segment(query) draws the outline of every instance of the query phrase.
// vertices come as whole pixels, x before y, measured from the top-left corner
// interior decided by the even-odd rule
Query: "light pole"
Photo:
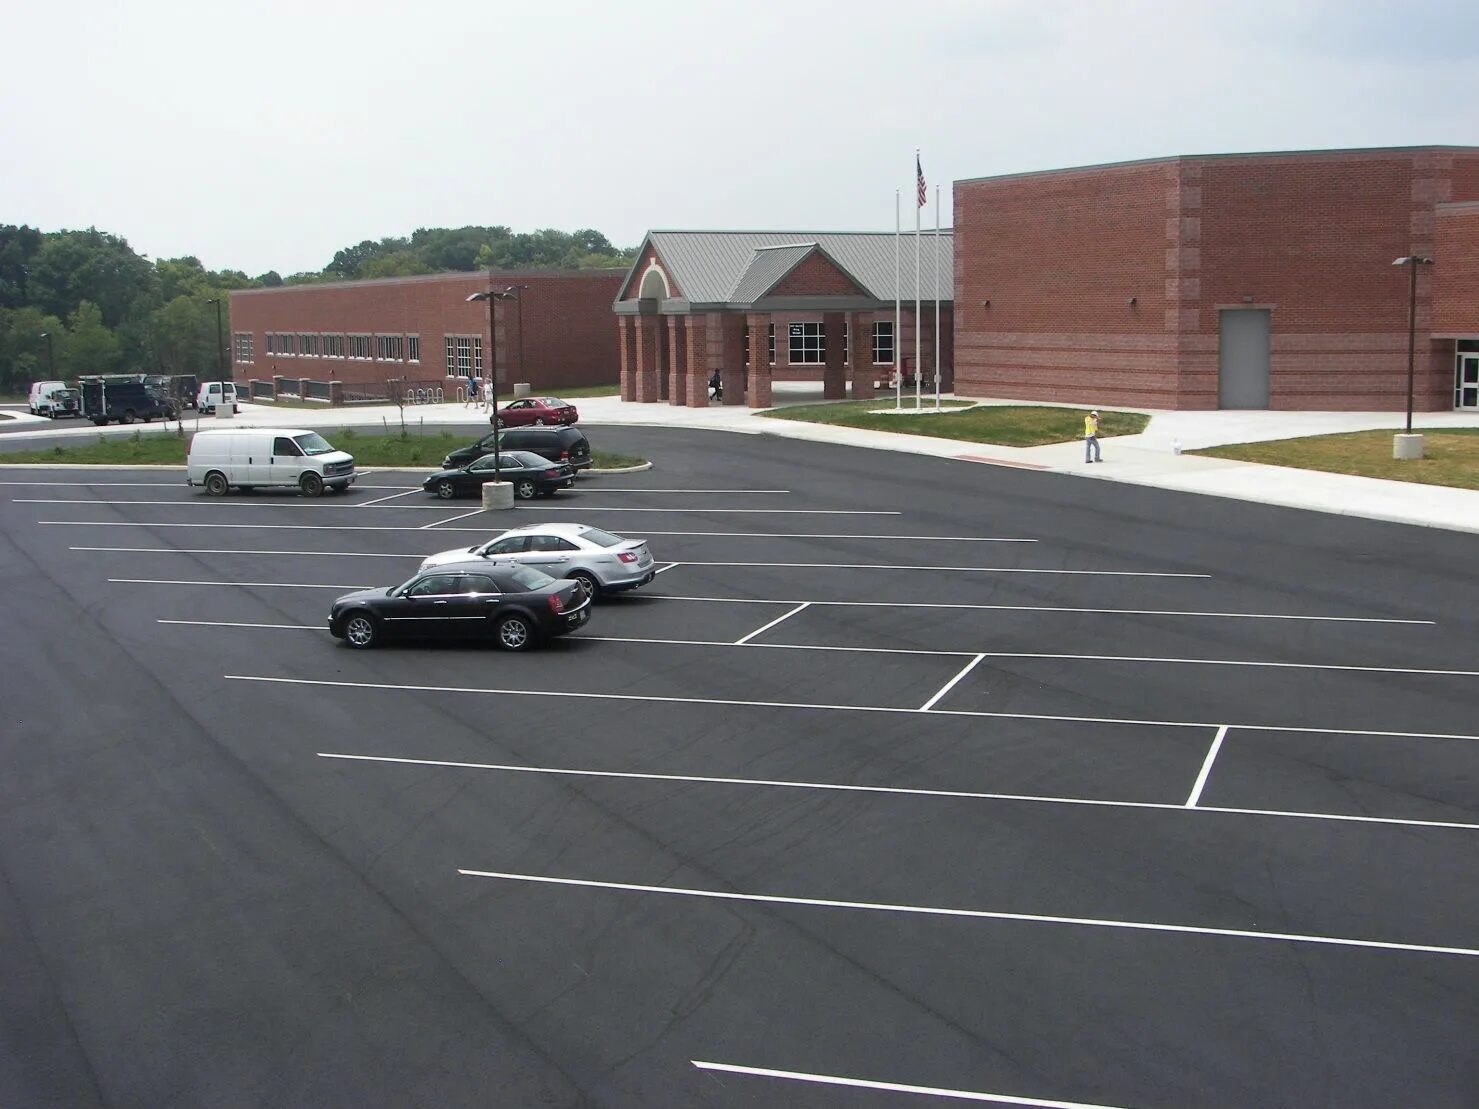
[[[494,304],[496,300],[517,299],[511,291],[496,292],[491,288],[487,291],[471,294],[466,298],[466,302],[486,301],[488,306],[489,340],[489,350],[488,355],[489,375],[493,390],[493,404],[492,421],[494,429],[494,483],[501,482],[501,452],[497,406],[498,381],[497,376],[495,317]]]
[[[1395,259],[1393,266],[1408,266],[1410,271],[1409,336],[1405,434],[1413,435],[1414,388],[1415,372],[1415,318],[1418,266],[1433,264],[1433,258],[1419,255],[1410,255]]]
[[[216,305],[218,340],[218,371],[220,375],[220,379],[223,383],[230,379],[226,367],[226,357],[222,317],[222,297],[212,298],[206,302]]]
[[[55,379],[56,372],[54,359],[53,338],[51,332],[41,332],[40,337],[46,339],[48,373],[51,378]]]
[[[531,287],[527,285],[516,285],[509,288],[506,293],[512,294],[516,292],[518,336],[518,367],[519,377],[527,381],[527,377],[524,371],[524,334],[522,320],[522,292],[527,290]]]

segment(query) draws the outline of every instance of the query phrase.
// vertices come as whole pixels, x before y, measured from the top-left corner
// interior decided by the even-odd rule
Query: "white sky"
[[[1386,3],[1283,0],[1054,3],[1049,0],[836,0],[706,0],[333,2],[316,0],[199,3],[0,0],[7,47],[0,73],[0,223],[109,229],[152,258],[197,254],[209,268],[318,270],[347,244],[427,226],[593,227],[629,247],[649,228],[890,229],[894,188],[902,188],[908,226],[916,145],[930,186],[943,182],[946,225],[951,179],[1168,154],[1379,145],[1479,144],[1479,3],[1445,0]]]

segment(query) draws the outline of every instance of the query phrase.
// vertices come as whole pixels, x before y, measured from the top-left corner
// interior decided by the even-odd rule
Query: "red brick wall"
[[[267,379],[275,375],[350,382],[382,382],[389,378],[435,381],[446,374],[444,335],[479,335],[484,341],[484,377],[491,365],[486,302],[466,302],[466,296],[489,288],[489,274],[480,272],[238,291],[230,297],[231,331],[253,333],[254,362],[234,364],[235,377]],[[523,291],[524,367],[519,367],[518,305],[511,301],[496,302],[500,384],[529,381],[537,390],[617,381],[619,370],[619,338],[610,325],[610,309],[624,270],[498,272],[492,278],[495,287],[528,285]],[[420,335],[420,364],[266,354],[267,332],[391,335]]]
[[[818,253],[813,253],[804,259],[769,292],[767,296],[867,296],[868,294],[824,256]]]
[[[1437,210],[1435,245],[1433,331],[1439,335],[1479,338],[1479,200],[1462,204],[1440,205]]]
[[[957,391],[970,395],[1173,407],[1176,387],[1174,334],[1167,332],[1166,312],[1177,304],[1175,291],[1167,288],[1168,249],[1175,241],[1177,163],[1164,162],[960,182],[955,185],[955,355]]]

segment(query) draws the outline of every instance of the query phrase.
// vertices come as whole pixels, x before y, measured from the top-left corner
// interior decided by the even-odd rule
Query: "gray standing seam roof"
[[[895,298],[895,236],[889,233],[843,232],[651,231],[649,237],[672,281],[690,303],[752,303],[746,296],[759,296],[814,246],[821,247],[875,299],[889,302]],[[953,300],[953,230],[942,228],[937,241],[932,230],[922,233],[919,242],[921,300],[934,300],[935,264],[938,253],[940,300]],[[900,238],[899,294],[905,300],[915,300],[914,269],[915,245],[912,233]]]

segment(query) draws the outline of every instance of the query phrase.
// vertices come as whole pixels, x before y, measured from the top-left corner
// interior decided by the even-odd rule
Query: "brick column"
[[[948,306],[941,304],[941,335],[940,339],[941,357],[941,392],[954,392],[954,345],[953,304]]]
[[[747,315],[750,339],[750,361],[747,378],[746,403],[752,408],[769,408],[772,403],[772,376],[768,356],[768,331],[771,320],[770,313],[756,313]]]
[[[667,398],[670,405],[686,405],[689,382],[687,372],[687,346],[685,330],[686,317],[678,315],[667,316],[668,330],[668,362],[667,369],[668,379]]]
[[[849,316],[849,357],[852,379],[852,398],[857,399],[872,399],[875,394],[874,383],[875,368],[873,364],[872,319],[870,313],[854,312]]]
[[[690,407],[707,407],[709,403],[709,362],[707,316],[693,315],[684,317],[684,334],[685,342],[684,365],[686,380],[684,403]]]
[[[658,329],[661,323],[658,316],[637,316],[634,323],[635,333],[635,376],[634,400],[640,403],[650,403],[659,400]]]
[[[828,400],[843,400],[846,395],[846,352],[843,345],[843,337],[845,314],[840,312],[828,312],[823,314],[822,321],[824,331],[825,357],[823,373],[823,397]]]
[[[620,399],[626,402],[635,401],[636,360],[635,351],[635,330],[632,325],[632,317],[624,315],[617,317],[620,342]]]
[[[710,313],[708,321],[710,368],[720,370],[723,387],[723,403],[727,406],[745,404],[746,389],[745,368],[743,358],[743,333],[746,319],[739,314]]]

